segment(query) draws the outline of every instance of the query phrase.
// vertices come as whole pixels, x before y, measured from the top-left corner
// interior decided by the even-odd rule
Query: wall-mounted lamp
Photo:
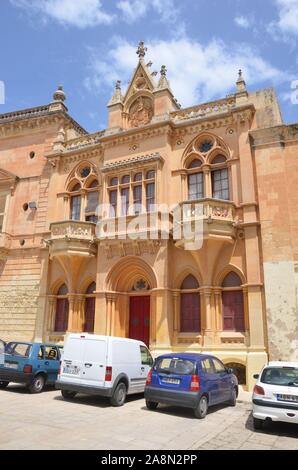
[[[28,205],[31,210],[37,210],[37,206],[36,202],[29,202],[29,203]]]

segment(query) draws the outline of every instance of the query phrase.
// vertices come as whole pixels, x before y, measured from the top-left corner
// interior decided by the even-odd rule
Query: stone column
[[[115,311],[116,295],[112,293],[108,293],[106,294],[107,304],[107,318],[106,333],[108,336],[112,336],[114,331],[115,313]]]
[[[211,296],[212,292],[211,288],[203,288],[202,293],[204,297],[205,313],[205,324],[204,339],[204,343],[205,345],[209,345],[214,343],[214,332],[212,329],[212,317],[211,300]]]
[[[75,309],[76,307],[76,295],[74,294],[69,294],[68,297],[69,307],[68,326],[67,330],[67,334],[72,333],[76,333],[77,331],[77,317],[76,319],[77,313]]]
[[[208,198],[212,198],[212,189],[211,178],[211,174],[210,167],[205,165],[203,166],[204,182],[204,187],[205,197]]]
[[[34,338],[36,342],[43,342],[46,329],[45,314],[46,314],[47,302],[48,277],[49,259],[49,253],[48,249],[42,249],[40,254],[41,258],[41,273],[39,289],[39,295],[38,300],[36,321]]]
[[[221,289],[215,289],[214,292],[215,313],[215,323],[216,341],[220,343],[220,333],[221,333],[223,329],[222,308],[221,293]]]
[[[48,334],[53,333],[55,330],[55,318],[57,301],[57,297],[53,295],[48,295],[50,296],[47,296],[48,301],[47,316],[47,330]]]
[[[107,304],[106,293],[104,292],[96,292],[95,313],[95,327],[94,332],[97,334],[101,335],[105,335],[107,330]]]
[[[77,331],[80,332],[84,332],[85,318],[85,306],[86,298],[83,296],[78,296],[76,300],[77,320]]]
[[[173,304],[174,324],[174,329],[173,327],[174,333],[174,343],[177,344],[178,340],[179,331],[179,327],[180,319],[179,320],[180,312],[180,291],[178,290],[172,292],[173,300]]]

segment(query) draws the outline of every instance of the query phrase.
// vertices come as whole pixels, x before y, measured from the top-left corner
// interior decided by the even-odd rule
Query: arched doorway
[[[244,332],[245,330],[244,302],[242,286],[242,282],[239,276],[235,272],[230,272],[224,279],[222,286],[222,300],[223,322],[223,331],[229,331]]]
[[[94,333],[95,317],[95,303],[96,297],[95,299],[96,283],[92,282],[89,286],[86,291],[85,308],[85,313],[84,332],[90,333]]]
[[[150,289],[149,284],[143,279],[138,279],[133,286],[132,293],[130,297],[129,318],[129,338],[136,339],[142,341],[149,346],[150,340],[150,295],[147,294]]]
[[[57,293],[56,307],[55,318],[55,332],[64,333],[67,331],[68,327],[69,306],[68,295],[68,289],[65,283],[59,289]]]
[[[232,362],[234,363],[229,363],[225,364],[226,366],[227,367],[232,369],[238,380],[239,385],[246,385],[246,367],[243,365],[239,363],[236,363]]]

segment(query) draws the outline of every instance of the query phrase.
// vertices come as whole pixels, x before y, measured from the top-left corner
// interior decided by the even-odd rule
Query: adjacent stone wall
[[[288,261],[289,262],[264,262],[264,268],[266,303],[270,358],[271,360],[298,361],[298,275],[295,271],[295,263]],[[298,265],[296,269],[298,272]]]
[[[38,255],[30,250],[28,253],[15,252],[7,261],[0,261],[0,338],[6,340],[32,340],[34,336],[39,291],[40,277],[40,261]]]

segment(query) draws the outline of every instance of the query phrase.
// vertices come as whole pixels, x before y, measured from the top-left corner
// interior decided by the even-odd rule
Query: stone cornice
[[[66,129],[70,129],[74,128],[79,134],[85,135],[86,131],[66,112],[66,108],[62,107],[59,109],[51,110],[51,105],[46,105],[44,106],[36,107],[0,115],[0,137],[5,137],[19,133],[25,130],[32,130],[46,127],[54,123],[64,122],[64,126]]]
[[[120,169],[131,167],[137,165],[135,164],[144,163],[158,161],[159,161],[163,162],[164,160],[158,152],[156,153],[150,154],[137,157],[133,157],[128,159],[121,160],[114,162],[106,164],[102,169],[102,173],[106,173],[114,171]]]
[[[270,146],[278,145],[282,147],[287,144],[296,143],[298,142],[298,123],[294,124],[288,125],[285,124],[277,126],[267,128],[263,129],[259,129],[253,130],[249,132],[253,147]]]

